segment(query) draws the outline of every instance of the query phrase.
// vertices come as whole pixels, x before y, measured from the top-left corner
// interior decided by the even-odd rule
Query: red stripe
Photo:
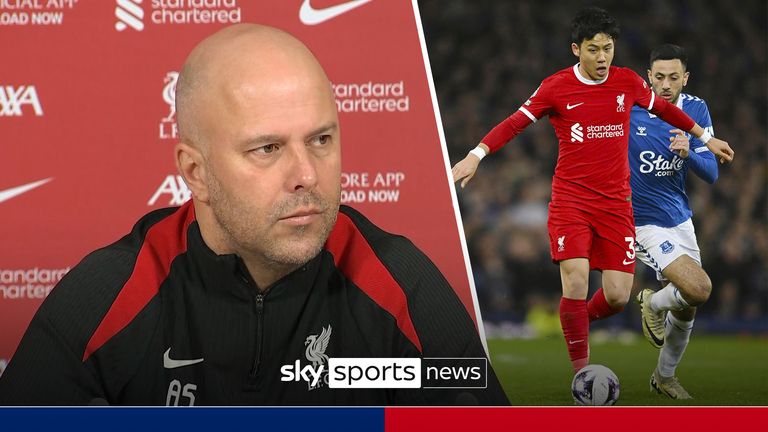
[[[190,201],[168,217],[157,223],[148,230],[138,256],[132,273],[89,341],[85,350],[83,361],[129,324],[159,291],[159,287],[169,274],[170,266],[174,258],[186,251],[187,247],[187,239],[186,235],[188,227],[195,218],[194,209]]]
[[[401,332],[422,352],[422,346],[416,332],[408,310],[407,299],[403,290],[375,254],[371,247],[349,217],[340,212],[335,226],[326,243],[326,248],[333,254],[335,263],[341,272],[364,292],[377,304],[394,317]]]
[[[466,408],[396,408],[388,407],[384,409],[384,431],[391,432],[437,430],[443,432],[464,432],[473,430],[487,432],[518,430],[555,431],[588,430],[594,432],[621,432],[648,431],[650,422],[660,428],[666,425],[686,425],[686,429],[699,432],[712,431],[720,432],[735,429],[735,425],[742,425],[739,429],[750,431],[762,429],[768,419],[768,409],[764,407],[667,407],[517,407],[495,408],[480,407]]]

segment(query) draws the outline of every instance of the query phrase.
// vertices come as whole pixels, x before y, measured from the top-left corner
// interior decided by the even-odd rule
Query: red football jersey
[[[497,150],[529,124],[547,115],[555,129],[559,144],[559,154],[552,185],[552,202],[574,201],[583,204],[599,200],[600,207],[627,205],[630,199],[630,175],[628,163],[628,139],[631,107],[635,105],[651,110],[686,131],[690,130],[694,124],[690,118],[684,121],[669,108],[673,106],[661,98],[657,98],[644,80],[631,69],[611,66],[604,80],[594,81],[585,78],[578,72],[578,64],[558,72],[545,79],[534,93],[516,112],[486,136],[482,142],[490,147],[492,152]]]

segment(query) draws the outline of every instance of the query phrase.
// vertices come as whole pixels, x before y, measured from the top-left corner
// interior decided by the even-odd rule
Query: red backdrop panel
[[[353,205],[386,230],[408,236],[431,257],[460,296],[473,318],[475,310],[447,172],[414,6],[408,1],[366,1],[312,0],[313,11],[301,18],[302,1],[187,0],[39,1],[8,0],[0,8],[0,42],[4,51],[0,74],[0,322],[0,369],[12,354],[31,317],[52,285],[89,251],[112,242],[128,232],[137,218],[152,209],[177,204],[188,198],[172,163],[172,148],[176,141],[172,98],[175,75],[190,49],[206,36],[233,22],[255,22],[281,27],[305,41],[317,55],[334,84],[340,110],[343,150],[343,202]],[[340,5],[349,9],[332,15]]]

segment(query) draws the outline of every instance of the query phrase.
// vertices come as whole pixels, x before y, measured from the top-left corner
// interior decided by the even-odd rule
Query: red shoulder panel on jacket
[[[153,225],[147,232],[139,253],[132,273],[88,342],[83,357],[84,362],[97,350],[128,325],[159,291],[159,287],[169,274],[171,263],[179,255],[187,251],[187,229],[196,216],[191,200],[168,217]]]

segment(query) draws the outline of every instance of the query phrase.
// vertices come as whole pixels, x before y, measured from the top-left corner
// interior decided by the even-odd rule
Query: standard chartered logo
[[[339,112],[346,113],[361,112],[365,113],[384,112],[408,112],[410,108],[410,99],[405,87],[404,80],[394,82],[375,82],[371,81],[360,83],[334,83],[332,87]]]
[[[575,124],[571,126],[571,142],[582,142],[584,141],[583,136],[583,129],[580,123],[575,123]]]
[[[153,0],[149,1],[141,0],[116,0],[115,16],[117,20],[114,27],[119,33],[129,29],[141,32],[147,25],[173,25],[222,24],[239,23],[241,19],[241,9],[238,4],[239,0]]]
[[[144,11],[140,5],[144,0],[116,0],[115,16],[118,20],[115,24],[116,30],[121,32],[130,27],[137,31],[142,31],[144,28],[143,17],[144,19]]]
[[[608,124],[604,125],[590,125],[586,127],[586,138],[591,139],[617,138],[624,136],[623,124]],[[571,135],[571,142],[584,142],[584,127],[579,123],[575,123],[570,127]]]
[[[593,125],[587,127],[587,138],[592,139],[611,138],[624,137],[623,124],[608,124],[606,125]]]
[[[44,299],[70,269],[69,267],[65,268],[55,268],[51,269],[34,267],[29,269],[0,269],[0,300],[5,299],[11,300],[18,299]]]

